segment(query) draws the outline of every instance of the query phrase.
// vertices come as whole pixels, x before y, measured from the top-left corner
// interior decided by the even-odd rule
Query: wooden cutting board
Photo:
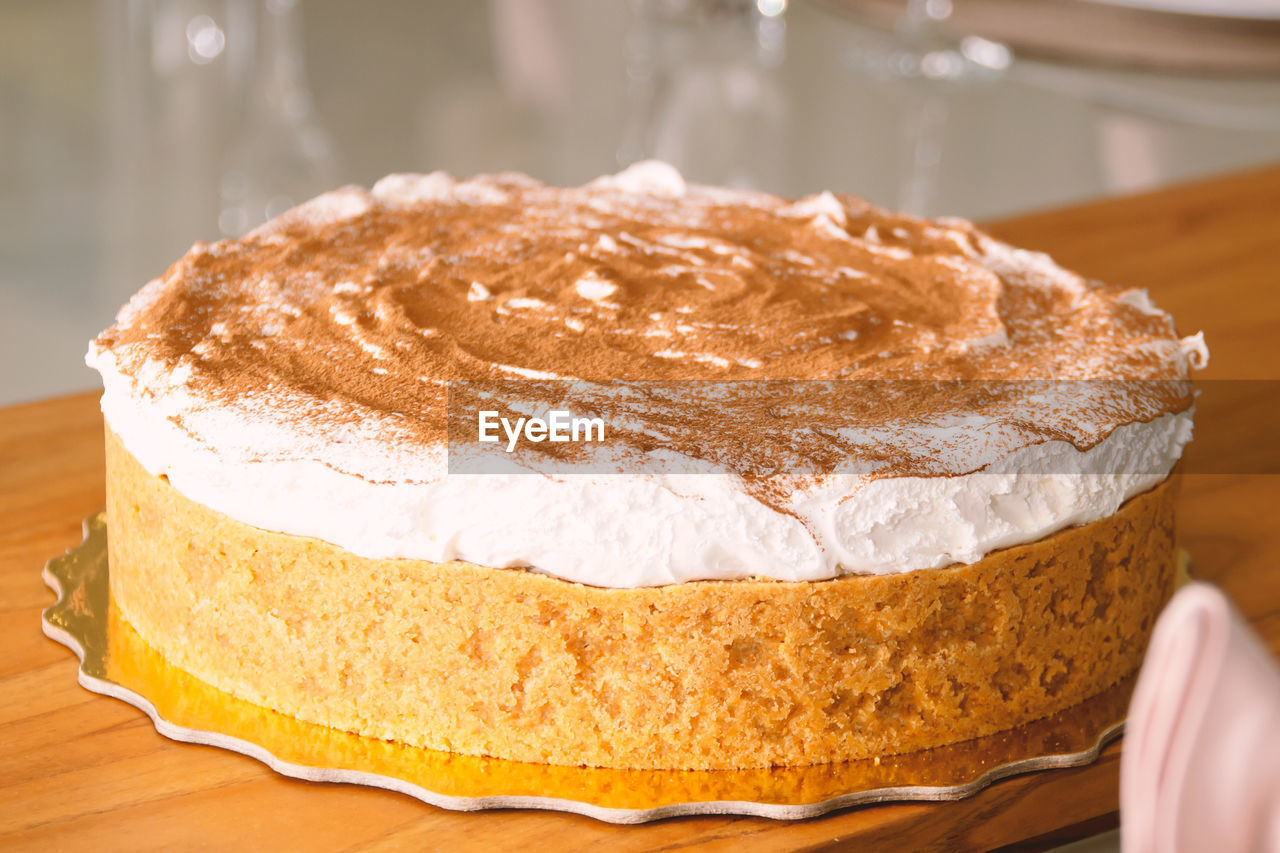
[[[73,656],[40,633],[40,611],[54,599],[39,578],[45,560],[79,542],[80,520],[103,506],[102,426],[94,394],[84,394],[0,410],[0,799],[0,849],[285,849],[295,850],[478,849],[738,850],[984,850],[1019,843],[1018,850],[1038,849],[1115,823],[1121,740],[1089,767],[1032,774],[1000,782],[964,802],[867,806],[795,824],[733,817],[682,818],[634,827],[612,826],[574,815],[525,811],[449,813],[397,794],[359,787],[301,782],[278,776],[252,759],[212,748],[180,744],[160,737],[139,710],[78,687]],[[992,232],[1017,244],[1052,252],[1064,265],[1104,280],[1147,288],[1178,319],[1182,333],[1204,330],[1213,354],[1205,379],[1280,379],[1280,166],[1127,198],[993,223]],[[1280,504],[1280,477],[1255,472],[1247,460],[1186,477],[1180,507],[1183,544],[1193,553],[1193,574],[1221,585],[1274,649],[1280,650],[1280,537],[1274,515]]]

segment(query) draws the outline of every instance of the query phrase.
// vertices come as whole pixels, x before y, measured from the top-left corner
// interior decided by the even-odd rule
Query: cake
[[[1088,699],[1134,673],[1175,577],[1174,467],[1191,433],[1194,396],[1187,378],[1208,356],[1199,336],[1184,339],[1144,292],[1087,281],[1038,254],[1007,246],[960,219],[920,220],[827,192],[798,200],[688,184],[669,166],[647,162],[576,188],[552,188],[520,175],[401,175],[324,194],[239,239],[198,245],[138,293],[90,347],[88,362],[103,375],[111,597],[124,619],[166,659],[219,689],[303,720],[432,749],[530,762],[628,768],[718,769],[839,762],[925,749],[1015,727]],[[544,404],[575,383],[591,387],[575,404],[614,412],[599,458],[529,441],[524,456],[462,440],[450,424],[469,393],[530,395],[501,409]],[[464,468],[467,448],[514,460],[527,470]]]

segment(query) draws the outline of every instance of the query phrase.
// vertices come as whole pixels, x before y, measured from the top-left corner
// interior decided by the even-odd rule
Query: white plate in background
[[[1084,0],[1095,4],[1153,11],[1192,15],[1257,20],[1280,20],[1280,0]]]

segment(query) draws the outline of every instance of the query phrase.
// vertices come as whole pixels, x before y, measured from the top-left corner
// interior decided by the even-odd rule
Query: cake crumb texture
[[[109,553],[113,599],[140,636],[176,665],[224,691],[309,722],[434,749],[542,763],[628,768],[720,769],[825,763],[912,751],[979,737],[1057,712],[1109,687],[1138,668],[1155,618],[1173,589],[1177,561],[1173,533],[1174,478],[1130,500],[1114,515],[951,568],[813,582],[707,581],[628,590],[586,586],[519,569],[494,569],[468,563],[362,558],[320,540],[262,531],[196,503],[150,473],[107,432]]]

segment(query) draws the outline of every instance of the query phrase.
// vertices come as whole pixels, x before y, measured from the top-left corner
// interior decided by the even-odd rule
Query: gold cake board
[[[1098,696],[1047,719],[976,740],[908,754],[835,764],[722,771],[629,770],[543,765],[447,753],[365,737],[298,720],[226,694],[168,663],[124,621],[110,600],[105,516],[101,512],[84,521],[84,542],[46,565],[42,576],[59,600],[42,613],[44,634],[74,651],[80,659],[78,682],[88,690],[120,699],[146,712],[160,734],[178,741],[216,746],[255,758],[283,775],[313,781],[350,783],[395,790],[441,808],[466,811],[496,808],[543,809],[577,813],[611,823],[630,824],[683,815],[714,814],[748,815],[787,820],[808,818],[855,805],[893,801],[961,799],[1013,774],[1092,763],[1105,745],[1120,735],[1133,683],[1132,677]]]

